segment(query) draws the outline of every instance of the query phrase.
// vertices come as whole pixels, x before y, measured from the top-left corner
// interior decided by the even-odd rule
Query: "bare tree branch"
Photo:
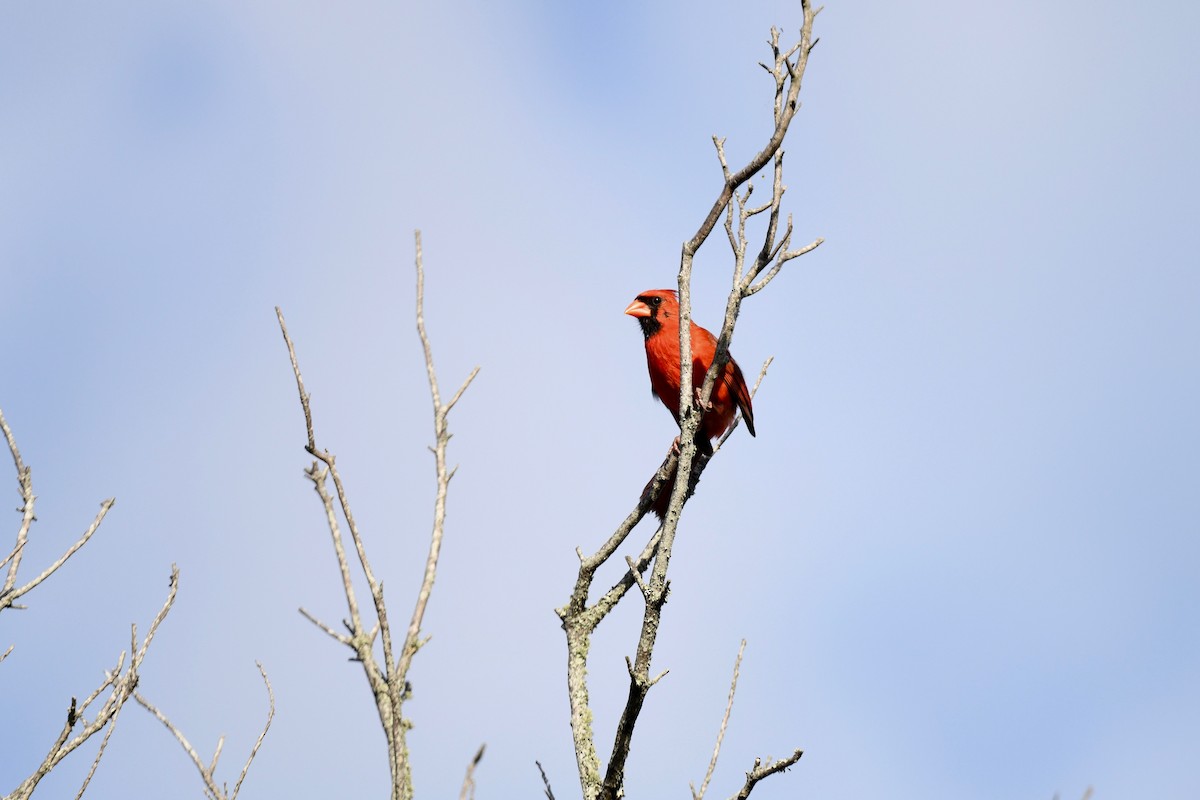
[[[715,769],[723,742],[734,701],[741,663],[746,644],[746,640],[742,638],[735,662],[727,702],[718,733],[712,756],[709,763],[706,773],[699,790],[695,790],[694,783],[691,787],[694,800],[702,800],[707,790]]]
[[[416,318],[419,337],[423,348],[434,413],[435,457],[437,480],[432,534],[425,572],[408,630],[398,669],[400,676],[405,675],[417,648],[422,620],[433,586],[443,536],[446,499],[450,477],[446,467],[446,448],[450,439],[446,417],[480,371],[477,365],[470,373],[448,403],[442,405],[431,347],[425,327],[423,305],[424,295],[424,277],[422,245],[420,231],[415,231],[417,288],[416,293]]]
[[[36,499],[32,484],[31,469],[24,463],[14,436],[1,411],[0,414],[0,429],[8,445],[17,474],[22,505],[19,509],[22,517],[13,549],[0,563],[0,568],[8,565],[8,571],[0,590],[0,611],[9,608],[23,609],[16,601],[42,583],[64,565],[68,559],[88,542],[98,529],[108,511],[115,502],[115,498],[109,498],[102,503],[100,511],[86,531],[55,561],[38,575],[20,587],[16,585],[19,570],[31,527],[36,518],[34,511]]]
[[[347,646],[352,646],[351,638],[335,630],[317,619],[308,612],[303,607],[298,610],[304,617],[337,641]]]
[[[216,784],[212,776],[212,772],[215,768],[224,742],[224,736],[219,739],[210,767],[206,767],[199,754],[180,729],[175,726],[161,711],[147,700],[139,693],[134,693],[135,700],[160,721],[176,739],[197,768],[204,784],[205,797],[215,800],[221,796],[221,789]]]
[[[275,700],[272,687],[261,663],[256,663],[268,693],[269,707],[268,715],[263,729],[252,748],[231,794],[226,784],[217,785],[215,773],[224,744],[224,736],[220,737],[211,760],[207,766],[181,730],[162,712],[138,692],[133,693],[135,700],[159,720],[176,739],[197,768],[202,780],[205,796],[211,800],[235,800],[250,768],[268,732],[275,713]]]
[[[110,498],[101,503],[100,510],[92,522],[79,539],[74,542],[56,561],[46,568],[37,576],[22,586],[8,591],[0,595],[0,610],[10,607],[21,608],[15,601],[42,583],[64,565],[67,560],[86,544],[98,529],[104,518],[115,502],[115,498]],[[12,562],[10,575],[15,578],[15,569],[19,563],[19,556]],[[18,548],[24,547],[24,541],[19,541]]]
[[[0,561],[0,569],[3,569],[13,559],[17,557],[19,553],[23,550],[24,542],[22,542],[14,547],[10,554]]]
[[[293,344],[278,306],[275,310],[290,357],[305,418],[307,438],[306,451],[317,459],[306,473],[322,502],[342,579],[349,615],[346,625],[349,636],[333,629],[302,608],[301,613],[329,636],[350,648],[362,666],[373,695],[387,743],[393,800],[409,800],[412,796],[412,782],[406,736],[409,723],[402,717],[402,705],[411,692],[407,676],[413,657],[428,639],[421,636],[421,626],[432,591],[443,538],[448,487],[455,470],[447,468],[446,450],[451,437],[448,427],[448,416],[480,370],[475,367],[447,403],[442,402],[423,312],[424,276],[420,232],[415,232],[417,293],[416,302],[417,328],[424,354],[434,413],[435,444],[433,448],[437,480],[430,548],[414,609],[398,655],[395,651],[382,584],[375,576],[332,453],[317,447],[313,426],[310,399],[305,390]],[[368,631],[354,589],[354,583],[338,518],[339,509],[347,527],[363,576],[371,593],[375,622]],[[338,501],[328,492],[326,480],[332,479]],[[381,658],[376,657],[375,642],[377,634],[381,640]]]
[[[777,103],[777,126],[763,149],[736,174],[731,175],[722,157],[722,165],[725,176],[725,185],[695,236],[685,244],[685,252],[695,253],[703,243],[728,203],[734,191],[765,166],[782,144],[793,116],[799,105],[798,98],[809,53],[815,44],[811,38],[813,20],[820,9],[813,10],[807,0],[803,0],[804,20],[801,33],[801,41],[786,53],[781,55],[778,46],[779,32],[772,28],[772,47],[775,54],[775,68],[771,71],[777,82],[781,80],[780,65],[787,71],[786,79],[791,83],[785,99],[781,97]],[[789,61],[798,51],[799,56],[794,64]]]
[[[140,669],[156,633],[172,607],[177,594],[179,571],[173,564],[168,597],[150,625],[145,637],[139,644],[135,625],[131,630],[131,646],[129,652],[122,652],[114,669],[106,673],[105,679],[81,704],[72,698],[63,727],[40,765],[10,793],[3,800],[27,800],[44,777],[72,752],[97,733],[113,724],[125,703],[133,695],[140,679]],[[79,793],[82,794],[94,773],[107,740],[107,734]],[[90,721],[86,718],[88,710],[104,693],[108,693]]]
[[[263,729],[251,750],[240,774],[230,800],[234,800],[237,796],[249,770],[268,732],[275,713],[275,700],[272,687],[265,671],[261,663],[255,662],[263,681],[268,694],[269,704],[269,713]]]
[[[4,583],[0,590],[0,602],[7,597],[14,587],[23,551],[32,522],[36,519],[34,509],[36,498],[33,492],[31,474],[30,470],[24,463],[12,432],[0,410],[0,430],[4,435],[12,456],[17,475],[22,504],[18,510],[22,513],[22,520],[18,532],[15,545],[9,556],[5,558],[4,563],[10,564],[8,573]]]
[[[776,762],[768,758],[765,765],[761,758],[755,759],[754,766],[750,772],[746,773],[746,782],[738,793],[732,796],[731,800],[747,800],[756,784],[767,777],[784,771],[794,765],[803,756],[803,750],[797,749],[787,758]]]
[[[549,781],[544,769],[539,761],[535,761],[542,779],[545,794],[548,800],[556,800]]]
[[[474,778],[474,771],[482,759],[486,748],[486,744],[482,744],[468,766],[465,775],[462,787],[460,793],[459,800],[474,800],[476,784]]]

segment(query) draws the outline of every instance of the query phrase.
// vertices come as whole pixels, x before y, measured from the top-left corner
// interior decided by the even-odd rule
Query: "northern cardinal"
[[[659,398],[679,423],[680,376],[679,307],[677,294],[674,290],[660,289],[640,293],[623,313],[637,318],[644,334],[647,362],[653,394]],[[755,435],[751,397],[742,372],[731,356],[719,372],[706,410],[696,437],[700,457],[706,460],[712,453],[710,440],[719,437],[730,428],[739,409],[751,436]],[[695,392],[700,390],[707,371],[715,358],[717,341],[711,332],[691,321],[691,344],[693,360],[692,384]],[[652,507],[660,519],[664,518],[671,491],[670,486],[665,486]],[[698,472],[693,470],[693,481],[698,478]]]

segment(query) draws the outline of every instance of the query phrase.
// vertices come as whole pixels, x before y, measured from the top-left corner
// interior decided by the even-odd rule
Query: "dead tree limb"
[[[231,794],[226,783],[217,784],[215,774],[226,737],[219,737],[212,759],[206,766],[195,749],[180,729],[161,711],[153,705],[140,693],[134,692],[134,699],[159,720],[176,739],[196,767],[202,780],[205,796],[211,800],[235,800],[254,760],[268,732],[275,713],[275,700],[272,687],[265,671],[261,663],[256,663],[268,694],[269,708],[267,718],[263,729],[252,748]]]
[[[33,489],[31,469],[23,460],[14,436],[1,411],[0,413],[0,429],[6,440],[16,469],[22,505],[17,509],[22,515],[14,546],[7,556],[0,562],[0,569],[7,566],[7,572],[0,590],[0,612],[10,608],[21,610],[26,606],[16,604],[18,600],[45,581],[59,569],[92,538],[115,502],[115,498],[110,498],[102,502],[96,517],[80,537],[55,561],[46,567],[37,575],[21,585],[17,584],[18,574],[32,524],[36,519],[34,508],[37,499]]]
[[[475,770],[482,759],[486,748],[486,744],[480,746],[480,747],[471,761],[468,765],[460,792],[459,800],[474,800],[476,785],[474,775]]]
[[[699,790],[695,788],[694,783],[691,787],[693,800],[703,800],[716,767],[730,717],[736,692],[742,658],[746,645],[746,640],[742,638],[736,658],[727,701],[714,748],[706,773]]]
[[[178,588],[179,569],[173,565],[167,599],[151,623],[144,639],[138,641],[136,625],[132,626],[130,649],[121,653],[114,668],[106,672],[104,681],[81,702],[72,698],[61,730],[40,765],[2,800],[27,800],[33,793],[39,782],[64,759],[93,736],[107,728],[105,736],[77,797],[82,795],[95,772],[118,716],[124,705],[133,695],[140,678],[140,670],[155,635],[174,603]],[[100,703],[89,719],[89,711],[99,699]]]
[[[76,797],[81,797],[95,774],[115,728],[121,711],[140,680],[140,670],[156,632],[173,605],[178,587],[178,569],[172,566],[168,598],[151,623],[145,638],[139,642],[135,625],[131,630],[130,649],[120,654],[114,667],[105,672],[104,680],[80,702],[72,696],[62,728],[40,764],[9,793],[3,800],[25,800],[31,796],[42,779],[69,755],[94,736],[104,731],[101,742]],[[9,449],[17,475],[21,506],[17,509],[21,516],[14,546],[0,563],[0,569],[8,568],[0,591],[0,610],[26,608],[17,601],[57,573],[60,568],[93,537],[115,502],[113,498],[105,500],[96,516],[83,534],[70,545],[62,555],[32,578],[20,584],[18,577],[32,525],[36,520],[34,509],[36,497],[33,487],[31,468],[25,464],[13,433],[1,412],[0,427]],[[0,663],[15,649],[11,644],[0,656]]]
[[[422,345],[433,406],[435,442],[433,448],[437,484],[429,552],[410,622],[396,653],[382,582],[376,578],[366,551],[364,539],[355,520],[333,453],[317,447],[313,426],[310,398],[305,390],[294,347],[279,307],[276,312],[293,368],[306,425],[307,441],[304,449],[316,459],[306,473],[321,500],[342,579],[349,617],[344,623],[349,634],[338,631],[302,608],[299,612],[329,636],[354,651],[353,660],[360,662],[374,699],[387,744],[392,788],[392,800],[411,800],[413,789],[406,735],[410,724],[402,717],[402,706],[412,690],[406,677],[414,656],[427,640],[421,638],[421,626],[435,579],[444,531],[447,491],[456,469],[447,469],[447,447],[451,437],[447,417],[479,372],[476,366],[447,402],[442,400],[424,320],[424,274],[420,232],[415,233],[416,263],[416,315],[418,334]],[[365,620],[354,589],[354,582],[338,512],[343,518],[362,573],[370,592],[374,621]],[[327,488],[327,479],[332,479],[337,501]],[[381,650],[377,655],[375,644],[379,638]]]

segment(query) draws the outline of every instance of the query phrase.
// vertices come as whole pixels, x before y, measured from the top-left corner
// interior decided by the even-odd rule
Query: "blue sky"
[[[417,589],[432,507],[431,420],[413,319],[412,229],[425,231],[428,323],[443,384],[456,385],[476,363],[483,371],[452,417],[454,463],[446,546],[425,629],[435,637],[414,664],[413,755],[419,796],[455,796],[467,759],[486,740],[479,797],[536,796],[540,759],[561,798],[575,792],[560,631],[553,613],[573,584],[576,545],[593,549],[625,515],[674,434],[669,415],[650,397],[638,327],[620,312],[639,290],[673,285],[679,250],[714,198],[720,177],[709,136],[727,136],[731,161],[748,158],[769,131],[769,85],[759,66],[770,25],[798,29],[796,3],[484,4],[131,2],[7,4],[0,16],[0,404],[33,470],[39,515],[26,563],[45,564],[79,535],[106,496],[118,502],[94,542],[1,623],[0,714],[0,788],[7,792],[45,752],[71,695],[86,693],[163,600],[171,562],[182,568],[180,597],[145,666],[142,688],[206,752],[224,732],[230,781],[265,712],[254,661],[262,660],[276,687],[279,712],[243,797],[379,796],[388,780],[382,740],[361,672],[295,609],[336,621],[344,609],[320,508],[304,478],[303,425],[272,306],[284,307],[313,399],[319,442],[335,452],[392,607],[406,612]],[[1200,792],[1200,633],[1197,629],[1200,408],[1199,66],[1191,40],[1200,11],[1187,3],[828,3],[787,150],[787,200],[801,240],[828,240],[746,304],[732,351],[750,373],[770,354],[777,359],[755,404],[758,438],[737,434],[710,469],[684,520],[656,666],[672,672],[651,694],[628,770],[631,797],[680,795],[703,776],[740,637],[750,642],[713,797],[730,795],[755,756],[807,750],[793,772],[758,786],[755,797],[1031,798],[1193,796]],[[88,797],[197,793],[191,763],[147,713],[128,709]],[[590,665],[601,750],[610,743],[640,614],[630,601],[598,634]],[[728,281],[729,252],[716,236],[697,259],[695,318],[715,327]],[[46,797],[72,796],[91,758],[76,756],[43,786]]]

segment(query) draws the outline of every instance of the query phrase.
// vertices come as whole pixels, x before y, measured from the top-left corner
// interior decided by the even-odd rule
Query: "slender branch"
[[[770,759],[764,764],[761,758],[756,758],[752,770],[747,773],[745,783],[739,792],[731,797],[731,800],[747,800],[757,783],[769,776],[785,771],[799,761],[803,754],[803,750],[797,749],[788,758],[775,762]]]
[[[468,765],[460,793],[459,800],[474,800],[476,783],[475,785],[474,774],[475,769],[481,761],[485,751],[486,745],[482,743],[476,754]]]
[[[629,568],[628,574],[638,586],[644,597],[649,598],[649,590],[642,578],[641,573],[644,567],[636,565],[631,556],[626,555],[625,560]]]
[[[275,309],[282,334],[286,344],[296,380],[301,404],[305,419],[308,444],[305,449],[312,454],[316,449],[310,402],[310,397],[305,391],[294,347],[286,326],[280,307],[276,306]]]
[[[86,544],[96,532],[108,512],[115,502],[115,498],[110,498],[101,503],[100,510],[92,522],[79,539],[74,542],[60,557],[40,574],[19,588],[12,589],[0,597],[0,610],[9,607],[15,607],[15,601],[39,585],[65,564],[67,560]],[[15,558],[11,566],[15,569],[19,562]],[[23,546],[25,541],[21,541],[19,546]]]
[[[305,474],[311,480],[323,506],[342,580],[344,594],[346,598],[350,621],[350,629],[353,636],[362,631],[363,626],[356,594],[333,499],[327,488],[326,481],[331,467],[319,468],[315,462]]]
[[[176,739],[198,770],[204,785],[205,796],[214,800],[218,800],[222,795],[220,787],[216,784],[210,768],[206,767],[198,752],[188,740],[184,733],[167,718],[165,714],[147,700],[143,695],[135,692],[134,699],[163,724]],[[214,768],[217,758],[214,754],[213,764]]]
[[[317,619],[302,607],[298,610],[304,617],[337,641],[347,646],[353,646],[351,637],[344,635]]]
[[[42,779],[72,752],[102,730],[114,724],[126,701],[133,696],[140,679],[140,670],[157,631],[173,606],[177,594],[179,574],[178,568],[173,564],[167,598],[151,623],[145,637],[139,644],[136,633],[136,626],[131,626],[131,645],[126,666],[126,652],[122,652],[114,669],[106,673],[104,681],[81,703],[72,698],[63,727],[39,766],[3,800],[28,800]],[[91,779],[111,733],[109,729],[80,791],[80,796]],[[90,706],[107,692],[106,697],[90,722],[84,717]]]
[[[20,544],[16,545],[10,554],[0,561],[0,569],[2,569],[23,550],[25,542],[21,542]]]
[[[98,768],[100,762],[105,752],[109,741],[116,727],[118,717],[121,710],[124,706],[123,702],[115,711],[102,739],[99,747],[86,776],[76,795],[75,800],[80,800],[88,787]]]
[[[235,800],[238,794],[253,761],[266,737],[275,714],[275,699],[270,681],[261,663],[255,662],[263,681],[268,694],[269,706],[268,715],[263,729],[251,750],[240,774],[232,794],[228,800]]]
[[[733,706],[742,658],[746,645],[746,640],[742,638],[735,662],[726,705],[709,765],[699,791],[692,786],[693,800],[702,800],[707,790],[716,767]]]
[[[215,773],[220,756],[222,752],[225,741],[224,734],[218,738],[218,741],[208,768],[211,773]]]
[[[36,519],[34,509],[36,498],[32,484],[31,469],[24,462],[11,429],[0,411],[0,429],[8,446],[15,467],[22,504],[19,508],[22,518],[13,548],[0,564],[0,568],[7,566],[8,570],[0,589],[0,611],[9,608],[25,608],[17,603],[20,598],[38,586],[61,568],[71,556],[84,546],[96,532],[108,511],[115,502],[115,498],[109,498],[102,503],[99,512],[87,530],[55,561],[38,575],[20,587],[16,585],[19,570],[32,524]]]
[[[456,471],[447,467],[446,450],[451,437],[446,418],[478,374],[479,367],[474,368],[448,402],[442,402],[423,313],[424,279],[420,233],[416,232],[417,301],[416,306],[417,327],[424,354],[434,413],[436,474],[437,484],[430,548],[412,616],[398,652],[395,651],[382,582],[376,578],[332,453],[316,448],[309,397],[304,388],[293,343],[287,331],[281,311],[275,308],[291,361],[304,414],[308,440],[305,450],[318,459],[306,473],[322,502],[338,562],[350,616],[346,624],[349,635],[336,631],[302,608],[300,613],[325,633],[353,650],[355,660],[361,662],[374,698],[387,743],[393,800],[407,800],[412,797],[412,784],[406,735],[409,724],[402,716],[402,705],[411,691],[406,677],[413,658],[429,637],[421,638],[421,626],[433,587],[444,531],[448,486]],[[366,629],[353,587],[353,580],[338,520],[339,508],[371,595],[376,619],[370,630]],[[381,640],[382,658],[376,658],[375,643],[377,634]],[[332,479],[337,502],[327,489],[327,479]]]
[[[361,666],[373,695],[383,731],[387,741],[394,800],[402,798],[402,773],[396,722],[399,715],[399,699],[389,679],[389,668],[391,663],[390,632],[385,631],[384,666],[379,665],[374,652],[374,626],[369,634],[362,618],[337,513],[339,506],[346,519],[351,538],[364,569],[377,613],[383,602],[382,588],[370,570],[368,558],[336,466],[336,456],[323,449],[318,449],[314,436],[310,399],[305,389],[294,347],[280,308],[276,307],[276,313],[292,366],[305,419],[307,438],[306,451],[317,459],[305,473],[321,501],[340,573],[349,616],[347,623],[348,637],[317,621],[305,611],[300,612],[334,638],[350,647]],[[337,504],[328,489],[327,480],[332,477],[338,498]],[[378,625],[383,628],[383,618],[379,617]]]
[[[3,433],[13,459],[18,481],[22,504],[18,510],[22,513],[22,520],[18,532],[15,545],[10,555],[5,559],[4,563],[11,563],[4,583],[0,588],[0,602],[9,595],[15,584],[22,555],[32,522],[36,519],[34,511],[36,497],[33,493],[31,471],[24,463],[13,433],[0,410],[0,429]]]
[[[134,699],[162,723],[177,740],[200,774],[205,795],[212,800],[235,800],[250,768],[267,734],[275,713],[275,700],[272,687],[261,663],[256,663],[268,693],[269,707],[268,715],[263,729],[253,746],[232,793],[228,793],[227,785],[217,783],[215,773],[224,743],[224,736],[220,737],[212,758],[207,766],[180,728],[170,721],[164,713],[152,704],[140,692],[134,692]]]
[[[658,547],[660,533],[656,531],[637,558],[633,560],[633,569],[628,571],[602,596],[589,608],[587,618],[593,625],[593,629],[623,597],[627,591],[635,585],[644,586],[644,581],[640,577],[646,570]]]
[[[804,255],[814,250],[825,242],[824,238],[819,237],[812,242],[796,250],[786,251],[778,256],[776,262],[765,276],[756,284],[749,286],[745,291],[745,296],[750,296],[762,290],[779,272],[784,264],[793,259]]]
[[[534,761],[540,773],[544,788],[544,790],[547,800],[556,800],[549,781],[544,769],[539,761]]]
[[[808,56],[814,44],[811,37],[813,20],[820,9],[813,10],[808,0],[802,0],[804,16],[800,42],[782,58],[791,83],[787,93],[782,113],[770,138],[762,150],[735,174],[729,175],[726,167],[725,185],[697,232],[685,245],[685,252],[695,253],[707,237],[729,201],[734,191],[764,167],[781,145],[797,108],[801,82],[807,63]],[[772,28],[772,44],[776,51],[776,68],[774,72],[778,76],[780,60],[778,52],[778,31]],[[798,51],[800,55],[795,64],[788,63],[788,59]]]
[[[446,449],[451,437],[447,424],[448,414],[478,374],[481,367],[475,366],[448,403],[442,405],[430,342],[425,327],[423,302],[424,298],[424,274],[421,235],[419,230],[414,233],[415,242],[416,292],[416,317],[418,333],[424,355],[434,414],[435,456],[437,486],[430,546],[424,575],[397,668],[398,675],[403,679],[416,652],[423,618],[433,587],[444,531],[447,492],[451,475],[447,470]]]

